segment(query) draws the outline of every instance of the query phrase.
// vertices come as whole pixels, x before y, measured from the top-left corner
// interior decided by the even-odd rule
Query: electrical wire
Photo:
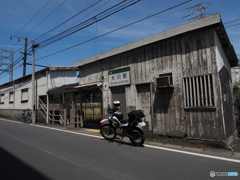
[[[29,34],[43,22],[52,14],[61,6],[67,1],[65,0],[63,1],[65,2],[63,2],[58,6],[49,14],[38,24],[29,32],[23,37],[25,37]]]
[[[240,25],[240,23],[237,23],[239,24],[235,24],[230,26],[224,27],[227,28],[235,26]]]
[[[121,2],[104,11],[97,15],[77,25],[50,38],[44,41],[40,42],[41,46],[39,47],[42,48],[62,39],[79,31],[91,25],[108,17],[130,6],[131,6],[136,3],[140,1],[141,0],[138,0],[132,3],[128,2],[124,3],[125,1],[125,0]],[[120,4],[125,3],[122,5]],[[133,1],[135,0],[131,0]]]
[[[15,35],[16,36],[31,22],[45,7],[49,4],[51,0],[49,0],[35,15],[35,16],[28,21]],[[5,45],[3,49],[7,46],[11,40],[7,43],[7,45]],[[16,46],[16,43],[14,46],[13,45],[11,49]]]
[[[64,3],[66,2],[66,0],[63,2],[56,8],[45,18],[36,26],[29,32],[25,35],[25,37],[29,34],[38,26],[44,21],[54,12]],[[36,16],[48,5],[48,2],[49,4],[51,0],[50,0],[43,6],[42,10],[41,8],[39,12],[38,10],[38,12],[25,26],[20,30],[18,32],[15,36],[21,32]],[[24,46],[22,47],[13,53],[15,53],[19,51],[24,48]],[[14,65],[15,65],[19,62],[18,58],[14,63]],[[3,71],[4,72],[5,72],[9,70],[10,68],[10,66]],[[13,50],[11,49],[13,48],[20,42],[18,42],[9,50]],[[11,40],[6,44],[8,45]],[[5,44],[4,49],[6,46]],[[28,44],[29,45],[31,42]],[[17,60],[17,63],[16,62]]]
[[[41,11],[49,4],[51,0],[49,0],[36,14],[32,19],[27,22],[29,23],[26,23],[24,27],[20,30],[18,32],[15,36],[16,36],[29,24]]]
[[[51,66],[47,61],[43,58],[44,61],[50,66]],[[40,57],[41,57],[37,52],[35,53]]]
[[[49,57],[54,55],[65,51],[75,47],[86,43],[99,38],[107,35],[114,32],[127,27],[140,22],[142,21],[150,18],[157,15],[170,10],[182,5],[187,3],[193,0],[189,0],[187,1],[186,1],[180,4],[176,5],[172,7],[159,12],[146,17],[139,20],[126,25],[111,31],[96,37],[80,43],[70,47],[64,49],[51,54],[43,57],[44,58]],[[34,60],[36,61],[41,59],[43,58],[38,58],[40,59]]]
[[[55,31],[55,30],[69,21],[77,16],[81,14],[92,7],[99,3],[99,2],[103,0],[99,0],[98,2],[94,3],[96,0],[93,2],[84,9],[79,12],[73,16],[57,26],[52,29],[48,31],[42,35],[34,39],[36,40],[48,34],[51,32]],[[93,3],[95,4],[92,4]]]
[[[114,32],[116,31],[124,28],[139,22],[152,17],[167,11],[177,7],[186,3],[190,2],[192,0],[187,0],[189,1],[186,1],[182,3],[172,7],[159,12],[144,18],[129,24],[114,30],[109,32],[96,37],[83,42],[70,47],[54,53],[40,58],[36,60],[35,61],[51,56],[56,54],[67,50],[80,45],[93,40],[101,37]],[[18,60],[22,57],[18,58],[15,62],[14,65],[15,67],[15,64],[19,63],[20,60]],[[20,67],[15,68],[14,70],[18,68]],[[5,77],[3,76],[4,77],[0,77],[1,78]]]
[[[235,19],[237,20],[230,21],[223,24],[227,24],[237,21],[239,21],[240,19]]]
[[[49,33],[53,30],[59,27],[71,19],[75,17],[88,9],[95,5],[101,1],[103,0],[100,0],[96,3],[94,3],[96,0],[92,3],[86,8],[75,15],[66,21],[62,23],[56,27],[46,33],[39,37],[38,38],[42,37],[43,36],[48,33]],[[13,67],[17,65],[21,60],[23,56],[21,56],[18,58],[13,63]],[[6,72],[8,72],[10,70],[10,66],[9,65],[6,69],[1,72],[0,71],[0,76]],[[45,7],[46,7],[46,6],[51,0],[35,15],[25,26],[33,19],[34,19],[35,16]],[[22,48],[23,50],[24,45],[23,47],[14,52],[15,53],[21,50]],[[23,28],[16,34],[17,35]],[[11,48],[12,49],[16,44]],[[28,44],[29,45],[31,42],[28,43]],[[9,40],[8,44],[10,42]],[[3,77],[5,77],[4,75]]]
[[[94,57],[96,54],[96,42],[97,32],[98,26],[97,25],[97,21],[96,23],[96,28],[95,37],[93,45],[93,49]]]
[[[42,42],[41,43],[41,47],[45,46],[44,45],[44,43],[50,42],[52,39],[52,43],[57,37],[60,37],[65,34],[69,32],[70,31],[74,30],[82,25],[86,24],[87,22],[87,21],[91,20],[96,19],[96,16],[95,16],[91,18],[86,21],[84,21],[84,22],[77,25],[58,34],[59,35],[56,35]],[[107,10],[104,11],[99,14],[101,14],[109,10],[110,9],[111,9],[117,6],[125,1],[126,0],[124,0],[118,4],[114,6],[113,6]],[[97,17],[99,15],[98,13]]]
[[[87,17],[101,8],[110,2],[112,0],[110,0],[108,1],[93,11],[87,15],[83,17],[83,18],[76,22],[72,25],[69,27],[68,28],[74,27],[76,24],[80,22]]]
[[[121,4],[127,0],[123,0],[122,2],[117,4],[117,5],[115,5],[107,10],[103,11],[104,12],[99,13],[102,14],[103,14],[103,13],[108,11],[108,10],[113,9],[113,8],[118,6],[120,4]],[[117,12],[129,6],[134,4],[139,1],[141,0],[137,0],[137,1],[127,6],[126,6],[119,10],[119,8]],[[96,4],[95,2],[93,5],[89,4],[91,5],[87,8],[86,9],[90,8],[91,7]],[[18,61],[20,60],[16,60],[16,63],[20,62]],[[133,1],[135,0],[132,0],[129,2]],[[101,1],[96,2],[98,3],[99,2]],[[113,12],[116,13],[116,12],[117,11]],[[61,40],[63,38],[62,36]],[[128,1],[127,4],[129,3]],[[52,41],[51,43],[53,43]],[[1,72],[0,74],[1,76]]]

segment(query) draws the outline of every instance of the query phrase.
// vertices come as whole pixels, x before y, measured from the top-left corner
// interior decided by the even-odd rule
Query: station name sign
[[[122,85],[126,85],[130,84],[130,67],[125,67],[127,68],[117,69],[118,70],[109,71],[109,87],[117,86]]]

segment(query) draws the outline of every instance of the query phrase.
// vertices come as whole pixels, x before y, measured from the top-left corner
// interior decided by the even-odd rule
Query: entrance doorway
[[[143,130],[148,131],[152,131],[151,114],[151,101],[150,96],[151,98],[150,89],[150,85],[149,83],[147,84],[136,85],[137,91],[137,109],[141,109],[144,110],[144,114],[146,115],[145,120],[146,118],[146,126],[143,127]]]
[[[120,101],[121,103],[119,111],[123,113],[124,117],[124,119],[125,119],[129,118],[127,117],[126,108],[126,99],[125,90],[125,86],[119,86],[117,87],[113,87],[111,88],[112,94],[112,102],[116,100]]]

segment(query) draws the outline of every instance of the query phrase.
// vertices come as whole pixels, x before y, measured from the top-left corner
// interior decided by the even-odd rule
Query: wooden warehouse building
[[[82,91],[98,89],[102,82],[103,112],[104,118],[108,117],[107,110],[108,104],[112,104],[113,100],[121,100],[121,110],[127,119],[127,113],[133,109],[144,109],[146,116],[147,126],[142,130],[150,131],[154,134],[217,140],[225,140],[234,133],[236,130],[232,89],[231,67],[237,66],[238,60],[233,47],[230,42],[220,17],[220,13],[171,29],[123,46],[81,61],[76,62],[74,66],[79,68],[79,84],[78,88]]]

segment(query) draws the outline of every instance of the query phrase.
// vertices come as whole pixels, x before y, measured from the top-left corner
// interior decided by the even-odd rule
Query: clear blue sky
[[[51,45],[37,51],[36,56],[36,64],[48,66],[73,66],[75,62],[118,47],[149,36],[178,26],[190,22],[186,19],[182,19],[182,17],[192,12],[186,9],[198,3],[213,3],[206,10],[207,15],[220,13],[223,23],[235,20],[240,18],[240,0],[209,0],[207,1],[195,0],[176,8],[146,20],[90,42],[84,44],[58,54],[43,59],[37,60],[40,58],[69,47],[110,31],[158,12],[176,5],[186,0],[142,0],[132,6],[82,30]],[[23,38],[28,37],[29,41],[35,39],[56,26],[68,19],[88,6],[91,2],[97,2],[97,0],[43,0],[39,1],[33,0],[0,0],[0,49],[15,51],[24,46],[24,39],[19,42],[15,37],[10,41],[10,35],[16,35]],[[47,36],[42,39],[37,39],[36,41],[42,41],[55,35],[67,29],[77,22],[82,22],[121,1],[122,0],[103,0],[87,11],[76,17]],[[240,25],[228,28],[226,28],[227,33],[234,47],[237,54],[240,54]],[[23,68],[19,66],[22,62],[14,67],[13,80],[22,77]],[[0,85],[9,81],[9,75],[0,76]],[[14,54],[14,61],[18,58],[24,50],[22,49]],[[27,74],[31,74],[31,66],[27,66]],[[239,23],[239,21],[224,25],[225,27]],[[28,62],[31,62],[31,56],[28,56]],[[36,71],[43,69],[36,66]],[[40,11],[40,12],[33,20],[32,18]],[[5,69],[7,66],[2,66],[0,69]],[[55,8],[62,4],[58,9]],[[2,62],[8,62],[8,59]]]

